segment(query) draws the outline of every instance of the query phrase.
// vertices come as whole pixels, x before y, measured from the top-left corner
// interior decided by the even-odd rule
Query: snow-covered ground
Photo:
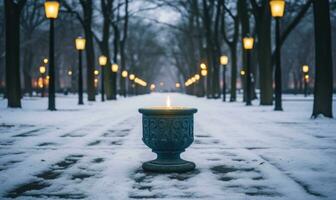
[[[272,107],[257,106],[258,102],[254,102],[254,106],[247,107],[242,103],[224,103],[219,100],[209,100],[178,94],[169,94],[173,104],[198,108],[195,118],[195,142],[181,156],[196,163],[197,169],[192,172],[180,174],[158,174],[144,172],[141,168],[142,162],[152,159],[156,156],[141,142],[141,116],[136,109],[140,107],[163,105],[167,94],[152,94],[113,101],[88,103],[83,106],[78,106],[76,96],[57,97],[57,112],[47,112],[47,98],[24,98],[23,109],[6,109],[6,100],[0,100],[0,198],[39,199],[45,198],[56,199],[188,199],[302,199],[336,199],[336,120],[322,118],[314,120],[310,119],[312,107],[312,98],[304,98],[300,96],[284,96],[284,112],[274,112]]]

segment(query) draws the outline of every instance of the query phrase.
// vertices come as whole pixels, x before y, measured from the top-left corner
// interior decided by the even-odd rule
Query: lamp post
[[[251,52],[253,48],[254,44],[254,38],[248,36],[243,38],[243,45],[246,55],[246,61],[247,66],[246,67],[246,104],[247,106],[252,105],[251,100],[251,91],[252,93],[251,86]]]
[[[220,63],[222,66],[222,78],[223,86],[222,90],[223,100],[225,103],[226,99],[226,68],[228,61],[228,57],[226,55],[222,55],[220,58]]]
[[[105,100],[105,95],[104,80],[104,67],[106,66],[107,62],[107,57],[103,55],[100,55],[98,61],[99,59],[99,64],[101,67],[101,101],[104,102]]]
[[[130,74],[129,76],[130,84],[132,88],[132,95],[136,94],[135,93],[135,87],[134,83],[131,82],[135,79],[135,75],[134,74]]]
[[[50,20],[50,24],[49,45],[49,84],[49,88],[48,109],[53,111],[56,110],[55,101],[55,76],[54,55],[54,20],[57,18],[59,9],[59,2],[57,1],[46,1],[44,4],[45,11],[46,17]]]
[[[127,85],[126,81],[127,83],[128,71],[124,70],[122,72],[122,76],[124,79],[124,90],[122,92],[123,96],[126,97],[126,92],[127,94],[126,87],[127,89]]]
[[[43,94],[45,93],[44,80],[45,77],[44,76],[46,71],[46,67],[42,65],[42,66],[39,67],[39,71],[41,76],[42,81],[41,96],[42,97],[46,96]]]
[[[309,73],[309,66],[307,65],[303,65],[302,69],[304,77],[304,96],[307,97],[308,95],[308,89]]]
[[[276,51],[275,62],[275,110],[278,111],[282,111],[282,88],[281,83],[282,85],[281,68],[281,62],[280,41],[280,18],[283,17],[284,13],[285,5],[285,1],[283,0],[271,0],[270,3],[272,17],[276,18],[275,19],[276,39],[276,46],[275,53]]]
[[[112,75],[112,90],[113,88],[112,100],[116,100],[117,98],[116,99],[117,89],[117,76],[118,68],[119,68],[118,64],[115,63],[111,65]]]
[[[79,105],[83,105],[83,85],[82,68],[82,52],[85,48],[85,44],[86,42],[85,38],[79,37],[77,39],[76,37],[75,44],[76,48],[78,51],[78,56],[79,54],[78,60],[79,58],[78,78],[78,103]]]

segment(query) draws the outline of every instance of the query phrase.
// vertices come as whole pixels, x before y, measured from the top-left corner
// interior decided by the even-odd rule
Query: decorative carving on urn
[[[197,109],[184,108],[154,109],[151,108],[147,109],[139,109],[139,112],[143,114],[143,142],[157,154],[157,159],[143,163],[143,167],[145,170],[161,172],[180,172],[192,170],[196,167],[193,162],[186,161],[180,158],[180,153],[184,152],[186,148],[190,146],[194,140],[193,125],[193,114],[197,112]]]

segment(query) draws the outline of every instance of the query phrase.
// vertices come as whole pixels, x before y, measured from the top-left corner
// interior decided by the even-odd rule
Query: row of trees
[[[131,11],[128,6],[133,0],[103,0],[99,1],[85,0],[65,0],[60,2],[61,7],[58,17],[55,22],[56,39],[56,90],[60,91],[65,88],[68,71],[73,71],[71,79],[77,79],[77,58],[73,40],[80,35],[86,38],[85,59],[85,66],[86,72],[85,83],[89,101],[95,101],[96,90],[94,81],[95,77],[94,71],[98,66],[97,57],[102,54],[108,56],[108,63],[119,63],[119,71],[128,70],[129,74],[133,73],[148,81],[153,81],[155,72],[160,71],[160,63],[164,54],[164,50],[159,40],[156,27],[149,23],[144,22],[133,16],[139,13],[152,8],[144,8]],[[42,60],[47,57],[48,45],[48,25],[44,10],[44,0],[5,0],[4,4],[0,4],[0,8],[5,11],[5,15],[1,16],[0,23],[7,26],[1,26],[1,34],[6,32],[6,37],[1,37],[1,44],[6,43],[6,49],[1,45],[0,59],[6,57],[6,70],[1,63],[0,68],[1,72],[6,71],[6,79],[1,74],[0,78],[1,84],[6,86],[6,95],[9,107],[21,107],[21,98],[24,93],[32,95],[33,89],[32,82],[39,76],[38,67],[42,64]],[[126,88],[124,79],[119,72],[119,90],[116,85],[112,83],[112,73],[109,66],[105,72],[106,99],[114,99],[117,90],[123,92]],[[151,70],[156,67],[156,71]]]
[[[220,64],[219,59],[222,54],[227,54],[230,59],[231,80],[230,85],[230,101],[236,101],[238,67],[242,68],[248,64],[242,46],[242,38],[248,35],[255,37],[255,47],[252,53],[252,76],[255,81],[252,88],[255,98],[257,86],[260,91],[260,105],[273,105],[273,91],[275,46],[273,42],[272,17],[270,11],[269,0],[239,0],[235,1],[225,0],[203,0],[173,1],[160,0],[181,14],[181,22],[177,25],[172,27],[172,39],[174,45],[171,49],[171,54],[175,60],[175,64],[185,80],[200,72],[199,63],[205,63],[208,67],[207,86],[204,92],[204,82],[200,82],[189,89],[188,93],[200,96],[205,95],[209,98],[220,98]],[[335,2],[330,4],[329,0],[308,0],[304,1],[286,1],[286,7],[285,16],[281,23],[282,29],[280,39],[280,44],[284,53],[283,59],[285,64],[293,68],[291,72],[286,70],[290,67],[285,66],[284,80],[288,80],[290,73],[294,73],[295,85],[303,79],[301,66],[308,63],[315,67],[315,81],[313,118],[321,114],[332,118],[333,64],[332,66],[331,27],[330,18],[335,19],[335,12],[330,15],[329,10],[335,11]],[[301,51],[301,58],[290,56],[297,51]],[[296,38],[295,42],[286,43],[287,39],[292,40]],[[314,59],[313,53],[315,45],[315,63],[310,61]],[[307,40],[299,42],[298,38]],[[312,39],[315,35],[315,44]],[[290,37],[293,32],[294,37]],[[301,62],[297,62],[300,58]]]

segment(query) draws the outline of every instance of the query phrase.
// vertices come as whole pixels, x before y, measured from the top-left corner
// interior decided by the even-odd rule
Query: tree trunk
[[[256,18],[257,36],[257,53],[259,66],[260,96],[260,105],[272,105],[273,101],[273,88],[272,64],[271,57],[272,59],[271,40],[271,19],[268,1],[260,8],[261,12],[258,13]]]
[[[96,90],[95,88],[94,81],[95,75],[94,77],[95,63],[95,54],[94,47],[92,29],[91,31],[92,25],[92,0],[89,0],[85,1],[81,1],[84,13],[84,29],[86,41],[86,48],[85,53],[86,51],[87,72],[86,76],[87,78],[87,87],[88,101],[95,101]]]
[[[235,43],[230,47],[231,57],[231,87],[230,98],[230,102],[232,102],[236,101],[236,95],[237,85],[236,87],[237,79],[237,44]]]
[[[243,37],[244,37],[249,34],[250,34],[250,30],[249,17],[247,6],[247,0],[238,0],[238,15],[240,19],[241,23],[242,38]],[[244,68],[246,69],[247,64],[247,60],[245,56],[244,50],[241,51],[242,55],[242,63]],[[243,84],[243,98],[245,102],[246,96],[246,89],[245,85],[247,84]],[[242,40],[241,41],[242,43]]]
[[[332,118],[332,106],[333,84],[333,74],[331,40],[331,33],[329,0],[314,0],[313,3],[314,16],[315,38],[315,57],[316,61],[315,68],[315,76],[314,99],[314,103],[312,117],[315,118],[321,114],[327,117]]]
[[[21,108],[21,93],[20,72],[20,16],[22,8],[26,1],[20,1],[19,3],[15,3],[15,1],[9,0],[5,0],[5,5],[6,27],[6,93],[8,100],[8,107],[17,108]]]

